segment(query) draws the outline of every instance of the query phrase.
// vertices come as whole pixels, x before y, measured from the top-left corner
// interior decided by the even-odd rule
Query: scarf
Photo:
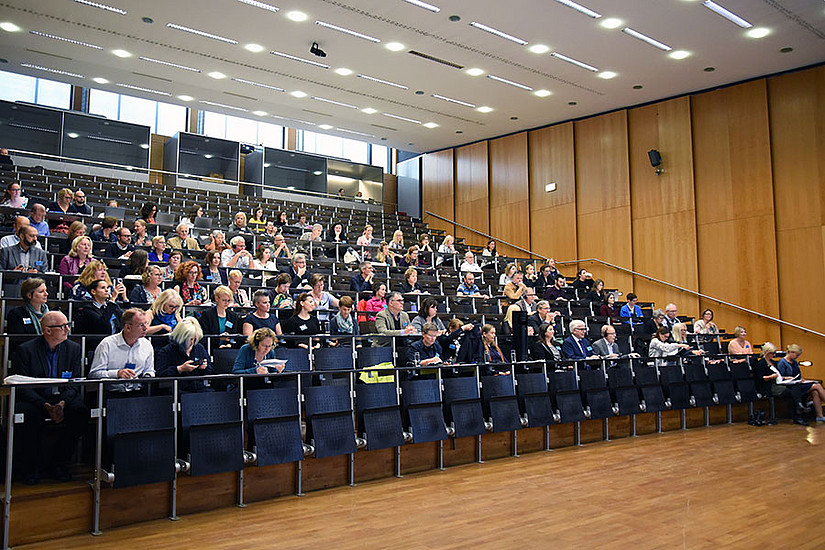
[[[199,299],[201,294],[201,288],[198,282],[195,282],[194,286],[190,287],[184,282],[182,282],[181,287],[181,292],[184,303],[187,303],[195,299]]]
[[[343,318],[340,313],[336,313],[335,318],[339,328],[340,332],[349,334],[353,334],[353,323],[352,316],[347,318]]]
[[[30,303],[26,303],[26,309],[29,313],[33,324],[37,334],[42,335],[41,321],[42,317],[45,313],[50,312],[48,307],[46,304],[42,304],[40,312],[35,310]]]
[[[491,346],[484,342],[485,353],[485,357],[488,362],[496,363],[497,362],[504,362],[504,357],[502,352],[497,344],[495,343]],[[493,352],[497,352],[497,357],[495,356]]]

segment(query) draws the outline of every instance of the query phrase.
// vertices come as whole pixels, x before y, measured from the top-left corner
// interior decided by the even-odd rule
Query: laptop
[[[197,229],[212,230],[213,220],[214,219],[205,217],[196,217],[194,221],[194,227]]]
[[[113,217],[121,221],[125,219],[126,209],[122,207],[104,206],[104,216],[109,217]]]
[[[161,212],[156,213],[155,221],[157,225],[168,226],[176,226],[177,224],[176,216],[172,214]]]

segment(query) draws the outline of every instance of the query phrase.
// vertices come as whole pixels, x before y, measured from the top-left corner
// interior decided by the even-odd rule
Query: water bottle
[[[420,353],[418,352],[414,352],[414,363],[415,367],[419,367],[421,359],[420,358]]]
[[[515,364],[517,361],[517,354],[515,349],[512,349],[510,355],[511,363]]]

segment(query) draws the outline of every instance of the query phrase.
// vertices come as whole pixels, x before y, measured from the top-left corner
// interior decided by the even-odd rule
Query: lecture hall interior
[[[819,0],[146,0],[6,0],[0,4],[0,321],[3,548],[297,548],[674,548],[811,548],[823,546],[825,411],[825,133],[825,2]]]

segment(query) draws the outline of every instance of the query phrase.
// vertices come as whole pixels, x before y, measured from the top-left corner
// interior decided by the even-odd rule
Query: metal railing
[[[556,265],[576,265],[586,262],[592,262],[672,289],[680,291],[705,300],[711,301],[720,305],[784,326],[799,330],[806,334],[810,334],[825,338],[825,333],[793,323],[735,304],[731,302],[671,283],[597,258],[587,258],[574,260],[556,261]],[[544,256],[495,237],[427,210],[425,214],[446,222],[489,239],[494,239],[498,242],[523,252],[531,257],[544,258]]]

